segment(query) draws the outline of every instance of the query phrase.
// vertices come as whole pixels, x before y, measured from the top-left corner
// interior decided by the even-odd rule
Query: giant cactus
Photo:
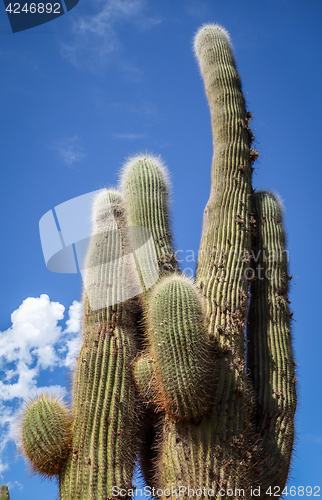
[[[290,334],[290,316],[287,294],[289,281],[281,205],[276,195],[266,192],[254,192],[251,181],[252,165],[259,153],[252,148],[253,136],[250,127],[251,114],[247,111],[227,31],[216,25],[205,25],[195,36],[195,48],[210,106],[214,153],[212,165],[210,197],[205,209],[196,276],[194,282],[180,273],[173,250],[168,210],[168,173],[161,160],[147,154],[131,158],[124,167],[119,191],[103,190],[95,201],[93,211],[93,234],[87,256],[84,295],[83,342],[74,376],[74,398],[72,435],[58,461],[51,460],[48,475],[58,472],[61,500],[106,500],[117,495],[129,497],[135,456],[139,452],[142,469],[148,485],[162,491],[162,498],[205,498],[239,496],[251,499],[255,487],[263,499],[270,485],[281,493],[287,479],[292,451],[296,402],[294,365]],[[46,396],[42,396],[39,411],[35,412],[35,402],[25,411],[23,442],[22,447],[34,469],[38,467],[32,457],[44,453],[43,447],[48,442],[48,449],[55,450],[49,441],[69,433],[69,415],[65,407],[45,404]],[[25,433],[32,428],[33,438]]]

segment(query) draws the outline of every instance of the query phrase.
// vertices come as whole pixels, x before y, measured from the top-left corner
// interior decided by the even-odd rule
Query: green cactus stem
[[[251,247],[249,219],[251,190],[251,136],[248,125],[249,119],[228,35],[225,30],[218,26],[208,25],[200,29],[195,38],[195,48],[204,80],[210,107],[214,146],[214,155],[211,174],[211,193],[204,215],[202,236],[198,258],[197,283],[206,301],[206,319],[209,337],[218,351],[214,361],[219,377],[214,396],[212,415],[204,417],[200,425],[182,423],[176,424],[167,417],[159,445],[158,468],[158,484],[163,487],[181,484],[189,485],[195,489],[204,487],[214,491],[217,496],[220,488],[244,489],[245,495],[255,480],[251,475],[256,439],[252,424],[253,399],[250,384],[245,377],[244,356],[244,332],[247,309],[247,299],[248,283],[244,271]],[[187,493],[181,498],[188,498]]]
[[[258,473],[258,481],[265,490],[272,484],[283,489],[287,479],[292,451],[294,435],[294,415],[296,407],[295,374],[290,332],[290,316],[288,293],[289,276],[288,271],[288,253],[285,248],[285,233],[283,227],[283,213],[281,203],[276,195],[264,191],[253,194],[254,236],[253,234],[251,297],[247,331],[248,344],[247,365],[254,385],[256,397],[256,421],[258,434],[262,436],[261,446],[264,459],[262,470]]]
[[[158,156],[148,155],[139,155],[129,159],[124,166],[122,172],[120,180],[120,188],[124,194],[124,198],[127,209],[128,219],[128,225],[131,227],[143,227],[150,231],[152,235],[159,268],[161,274],[174,272],[177,268],[177,261],[173,250],[169,219],[169,196],[170,186],[169,175],[166,167]],[[132,247],[138,247],[139,243],[135,242],[132,237]],[[141,236],[137,231],[133,234]]]
[[[191,280],[181,275],[173,274],[160,280],[148,297],[146,316],[146,333],[147,351],[154,361],[155,373],[152,382],[156,395],[155,401],[159,409],[164,411],[176,419],[197,419],[209,410],[212,402],[211,395],[213,391],[214,383],[212,356],[213,352],[205,328],[202,303],[202,299]]]
[[[6,485],[2,485],[0,488],[0,500],[10,500],[10,497],[8,487]]]
[[[62,401],[55,397],[47,394],[42,394],[41,396],[31,399],[27,404],[23,411],[20,435],[21,446],[20,452],[27,460],[31,471],[40,474],[45,477],[49,477],[59,474],[63,468],[71,451],[72,437],[72,419],[71,412]]]
[[[106,500],[112,497],[112,487],[130,488],[132,484],[132,476],[136,452],[137,419],[136,404],[136,391],[131,372],[131,364],[137,354],[136,339],[136,324],[133,319],[139,306],[136,299],[127,298],[129,294],[128,284],[135,280],[131,273],[131,263],[121,258],[130,254],[125,227],[125,214],[121,196],[118,192],[103,190],[94,202],[93,213],[94,230],[86,261],[87,270],[85,279],[84,302],[83,344],[78,359],[74,383],[74,433],[71,453],[67,465],[60,476],[60,492],[62,500],[95,499]]]
[[[124,195],[124,199],[127,209],[127,222],[132,231],[130,232],[132,248],[141,248],[141,233],[136,228],[145,228],[152,236],[157,265],[157,279],[178,271],[178,265],[173,248],[169,212],[169,197],[171,186],[167,168],[160,158],[149,154],[141,154],[127,160],[122,170],[120,180],[120,189]],[[139,453],[141,467],[147,484],[153,484],[155,469],[154,463],[156,459],[156,427],[161,427],[163,416],[154,412],[155,393],[151,384],[149,390],[151,395],[150,404],[144,406],[140,412]],[[141,296],[144,310],[148,309],[148,299],[151,289],[145,289]],[[142,263],[154,261],[148,244],[142,258]],[[144,328],[139,328],[141,349],[144,349],[146,342]],[[143,392],[143,402],[147,403],[145,390],[141,385],[141,381],[139,376],[136,380],[137,385]],[[144,289],[144,280],[141,275],[141,281]],[[143,270],[149,267],[142,265]],[[138,365],[134,364],[134,370]],[[153,262],[153,272],[155,267]]]
[[[249,114],[246,110],[241,85],[231,48],[229,36],[224,29],[216,25],[206,25],[200,29],[195,38],[195,49],[204,81],[210,109],[214,152],[211,173],[211,193],[204,212],[202,236],[198,258],[197,274],[198,284],[208,301],[209,331],[210,336],[216,339],[222,346],[226,345],[230,350],[232,345],[240,359],[244,359],[244,324],[247,305],[247,280],[243,272],[249,257],[251,240],[249,221],[251,189],[251,162],[250,153],[251,134],[249,128]]]

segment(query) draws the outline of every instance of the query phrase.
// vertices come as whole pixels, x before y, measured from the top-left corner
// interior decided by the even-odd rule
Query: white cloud
[[[69,309],[69,318],[66,322],[67,327],[65,331],[67,333],[76,333],[80,331],[81,327],[82,307],[81,303],[75,300],[72,304]]]
[[[38,381],[42,370],[52,370],[56,367],[72,367],[80,347],[81,309],[81,304],[75,300],[68,310],[69,318],[64,329],[58,324],[64,317],[65,307],[58,302],[52,302],[46,294],[36,298],[32,297],[27,298],[11,316],[12,326],[5,331],[0,333],[0,366],[2,370],[0,377],[0,455],[2,456],[7,443],[15,439],[15,424],[22,402],[35,395],[45,392],[63,396],[67,390],[59,385],[38,386]],[[0,474],[8,468],[2,458],[0,462]]]
[[[77,335],[67,340],[66,345],[61,351],[66,353],[61,364],[68,368],[73,368],[77,356],[81,346],[82,340],[81,336]],[[69,318],[66,322],[67,327],[64,333],[76,333],[80,332],[81,328],[82,308],[82,304],[75,300],[69,309]]]
[[[143,14],[147,6],[147,0],[97,0],[94,4],[96,8],[96,12],[90,15],[74,16],[72,20],[72,31],[73,37],[72,41],[66,42],[61,42],[61,51],[63,56],[74,65],[80,67],[87,67],[96,72],[105,66],[111,55],[122,50],[122,43],[117,33],[116,26],[121,23],[126,22],[134,23],[142,29],[148,29],[158,24],[161,20],[154,18],[149,18]],[[124,65],[120,60],[120,67],[128,72],[130,67],[131,76],[137,78],[137,74],[138,70],[128,61]]]
[[[119,20],[130,19],[139,15],[142,11],[145,4],[145,0],[111,0],[108,2],[100,2],[103,6],[99,12],[96,15],[80,18],[78,25],[78,29],[81,34],[92,33],[98,36],[105,36],[111,29],[115,22]]]
[[[80,139],[76,134],[75,136],[69,137],[59,141],[50,149],[56,150],[61,160],[65,163],[70,166],[82,160],[86,155],[83,148],[80,144]]]
[[[36,348],[32,352],[32,354],[38,358],[38,367],[42,369],[45,369],[52,368],[56,365],[58,360],[54,347],[51,345],[47,345]]]
[[[66,342],[67,350],[66,348],[67,352],[64,360],[62,364],[66,367],[71,369],[74,367],[76,358],[79,352],[81,345],[82,339],[80,338],[76,338]]]
[[[11,317],[12,325],[7,331],[2,333],[0,339],[0,348],[1,358],[5,358],[7,362],[16,362],[26,364],[32,363],[32,349],[36,349],[56,342],[59,338],[61,334],[61,328],[56,323],[64,317],[64,306],[56,302],[50,302],[48,295],[42,295],[38,298],[30,297],[24,300],[20,307],[12,313]]]
[[[8,489],[10,493],[15,489],[23,490],[23,485],[17,481],[12,482],[10,481],[8,482],[7,483]]]

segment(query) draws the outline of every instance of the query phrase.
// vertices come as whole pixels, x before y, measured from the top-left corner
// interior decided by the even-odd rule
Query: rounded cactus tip
[[[45,477],[51,477],[59,474],[63,468],[69,456],[72,444],[72,416],[71,411],[64,403],[61,398],[44,393],[39,396],[34,397],[27,401],[21,413],[17,424],[19,447],[18,451],[27,461],[31,473],[37,473]]]
[[[274,192],[267,190],[261,190],[255,192],[253,196],[255,200],[257,199],[261,201],[263,215],[269,216],[270,210],[274,216],[279,222],[283,221],[285,210],[284,202],[282,198],[278,192]],[[262,202],[265,201],[265,203]]]
[[[160,155],[154,155],[150,153],[146,152],[147,153],[140,153],[136,155],[129,157],[125,162],[121,168],[119,176],[119,189],[123,194],[125,190],[126,180],[129,173],[132,169],[143,168],[149,167],[151,169],[155,169],[162,179],[166,187],[168,194],[171,192],[171,186],[170,175],[167,167]]]
[[[208,23],[210,24],[205,24],[200,27],[196,33],[193,40],[193,47],[194,53],[198,60],[203,50],[209,43],[213,43],[214,39],[220,37],[228,42],[231,47],[231,41],[230,36],[227,30],[223,27],[218,24],[212,24]]]
[[[0,500],[10,500],[9,492],[8,487],[7,485],[2,485],[0,488]]]
[[[120,205],[122,201],[122,195],[117,189],[113,188],[104,188],[97,193],[93,199],[92,206],[92,226],[94,234],[103,230],[105,225],[110,222],[114,221],[115,213],[115,207]]]
[[[274,191],[269,193],[274,200],[279,209],[281,218],[282,220],[285,212],[285,208],[284,201],[280,194],[278,192]]]
[[[188,289],[193,290],[197,301],[199,302],[201,307],[204,307],[204,301],[202,295],[198,291],[196,287],[196,279],[189,275],[184,273],[179,274],[175,273],[168,276],[165,276],[161,278],[154,288],[152,294],[155,298],[160,291],[174,284],[182,284]]]

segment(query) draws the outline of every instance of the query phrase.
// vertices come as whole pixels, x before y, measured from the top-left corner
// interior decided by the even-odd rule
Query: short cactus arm
[[[209,341],[205,325],[202,298],[190,279],[181,275],[174,274],[160,280],[149,296],[147,302],[148,308],[146,312],[146,334],[147,350],[154,362],[155,371],[152,381],[156,396],[155,401],[159,410],[163,410],[175,419],[197,419],[209,411],[211,406],[215,380],[215,375],[212,357],[214,352],[213,347]]]
[[[44,477],[51,477],[59,474],[65,465],[71,450],[72,442],[72,413],[62,401],[55,397],[47,394],[42,394],[28,402],[22,414],[19,427],[20,441],[20,452],[27,462],[31,471],[39,474]]]
[[[141,398],[143,402],[147,405],[152,405],[156,398],[155,393],[153,386],[153,380],[155,376],[155,364],[153,358],[147,354],[142,354],[136,358],[133,363],[133,373],[135,382]]]
[[[263,461],[258,474],[258,480],[264,489],[273,484],[283,489],[287,480],[294,436],[294,414],[296,407],[295,376],[290,333],[290,314],[288,298],[288,253],[285,248],[285,233],[283,227],[283,216],[281,204],[275,194],[264,191],[253,194],[253,217],[255,221],[252,256],[253,280],[251,284],[251,298],[247,329],[248,345],[247,363],[254,386],[256,397],[256,417],[257,431],[261,438],[261,446]]]

